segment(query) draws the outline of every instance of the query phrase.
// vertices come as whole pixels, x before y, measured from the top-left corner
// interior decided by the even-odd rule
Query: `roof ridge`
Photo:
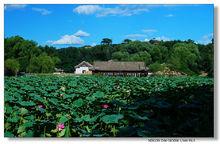
[[[82,62],[75,66],[75,68],[76,68],[85,63],[87,65],[90,67],[93,67],[93,65],[88,62],[84,61],[82,61]]]

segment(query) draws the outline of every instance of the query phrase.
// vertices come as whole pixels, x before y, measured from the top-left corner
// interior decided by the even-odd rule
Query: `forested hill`
[[[178,40],[170,41],[160,41],[153,39],[148,42],[137,41],[133,41],[126,39],[120,44],[112,44],[112,39],[105,38],[101,41],[100,45],[93,46],[85,46],[78,48],[72,47],[57,49],[51,46],[39,46],[36,42],[25,39],[19,36],[15,36],[13,37],[5,38],[4,42],[5,46],[5,69],[6,73],[16,74],[18,72],[45,73],[53,72],[55,67],[64,69],[65,72],[74,72],[74,66],[83,61],[93,62],[97,60],[102,61],[112,60],[119,61],[144,61],[147,66],[154,72],[162,70],[166,67],[173,70],[185,73],[189,75],[197,75],[203,72],[208,73],[209,76],[213,76],[214,54],[214,44],[213,42],[206,45],[200,44],[196,44],[193,40],[182,41]]]

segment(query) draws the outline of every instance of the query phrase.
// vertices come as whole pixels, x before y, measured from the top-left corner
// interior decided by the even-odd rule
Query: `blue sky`
[[[213,5],[143,5],[76,5],[68,4],[64,5],[56,4],[41,4],[43,5],[35,4],[26,5],[5,5],[4,10],[4,36],[7,37],[19,35],[27,39],[33,40],[42,45],[52,45],[58,47],[93,45],[100,44],[101,40],[106,37],[111,38],[114,43],[120,43],[126,38],[134,40],[148,41],[153,38],[160,40],[172,40],[176,39],[183,40],[191,39],[199,43],[203,43],[205,44],[209,42],[213,36],[214,14],[214,9]]]

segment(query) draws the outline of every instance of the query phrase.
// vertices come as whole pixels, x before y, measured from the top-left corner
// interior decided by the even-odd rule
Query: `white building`
[[[85,61],[84,61],[79,64],[75,66],[75,74],[90,74],[93,73],[89,70],[94,67],[89,63]]]

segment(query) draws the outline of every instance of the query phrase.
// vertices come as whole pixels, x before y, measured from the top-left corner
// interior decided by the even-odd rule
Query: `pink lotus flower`
[[[40,105],[39,103],[38,108],[42,108],[45,109],[46,108],[45,105],[41,104]]]
[[[105,109],[108,109],[106,108],[111,107],[107,104],[102,104],[101,107]]]
[[[62,123],[58,124],[57,127],[58,131],[60,131],[64,129],[65,127],[66,126]]]
[[[43,105],[38,105],[39,108],[43,108]]]

